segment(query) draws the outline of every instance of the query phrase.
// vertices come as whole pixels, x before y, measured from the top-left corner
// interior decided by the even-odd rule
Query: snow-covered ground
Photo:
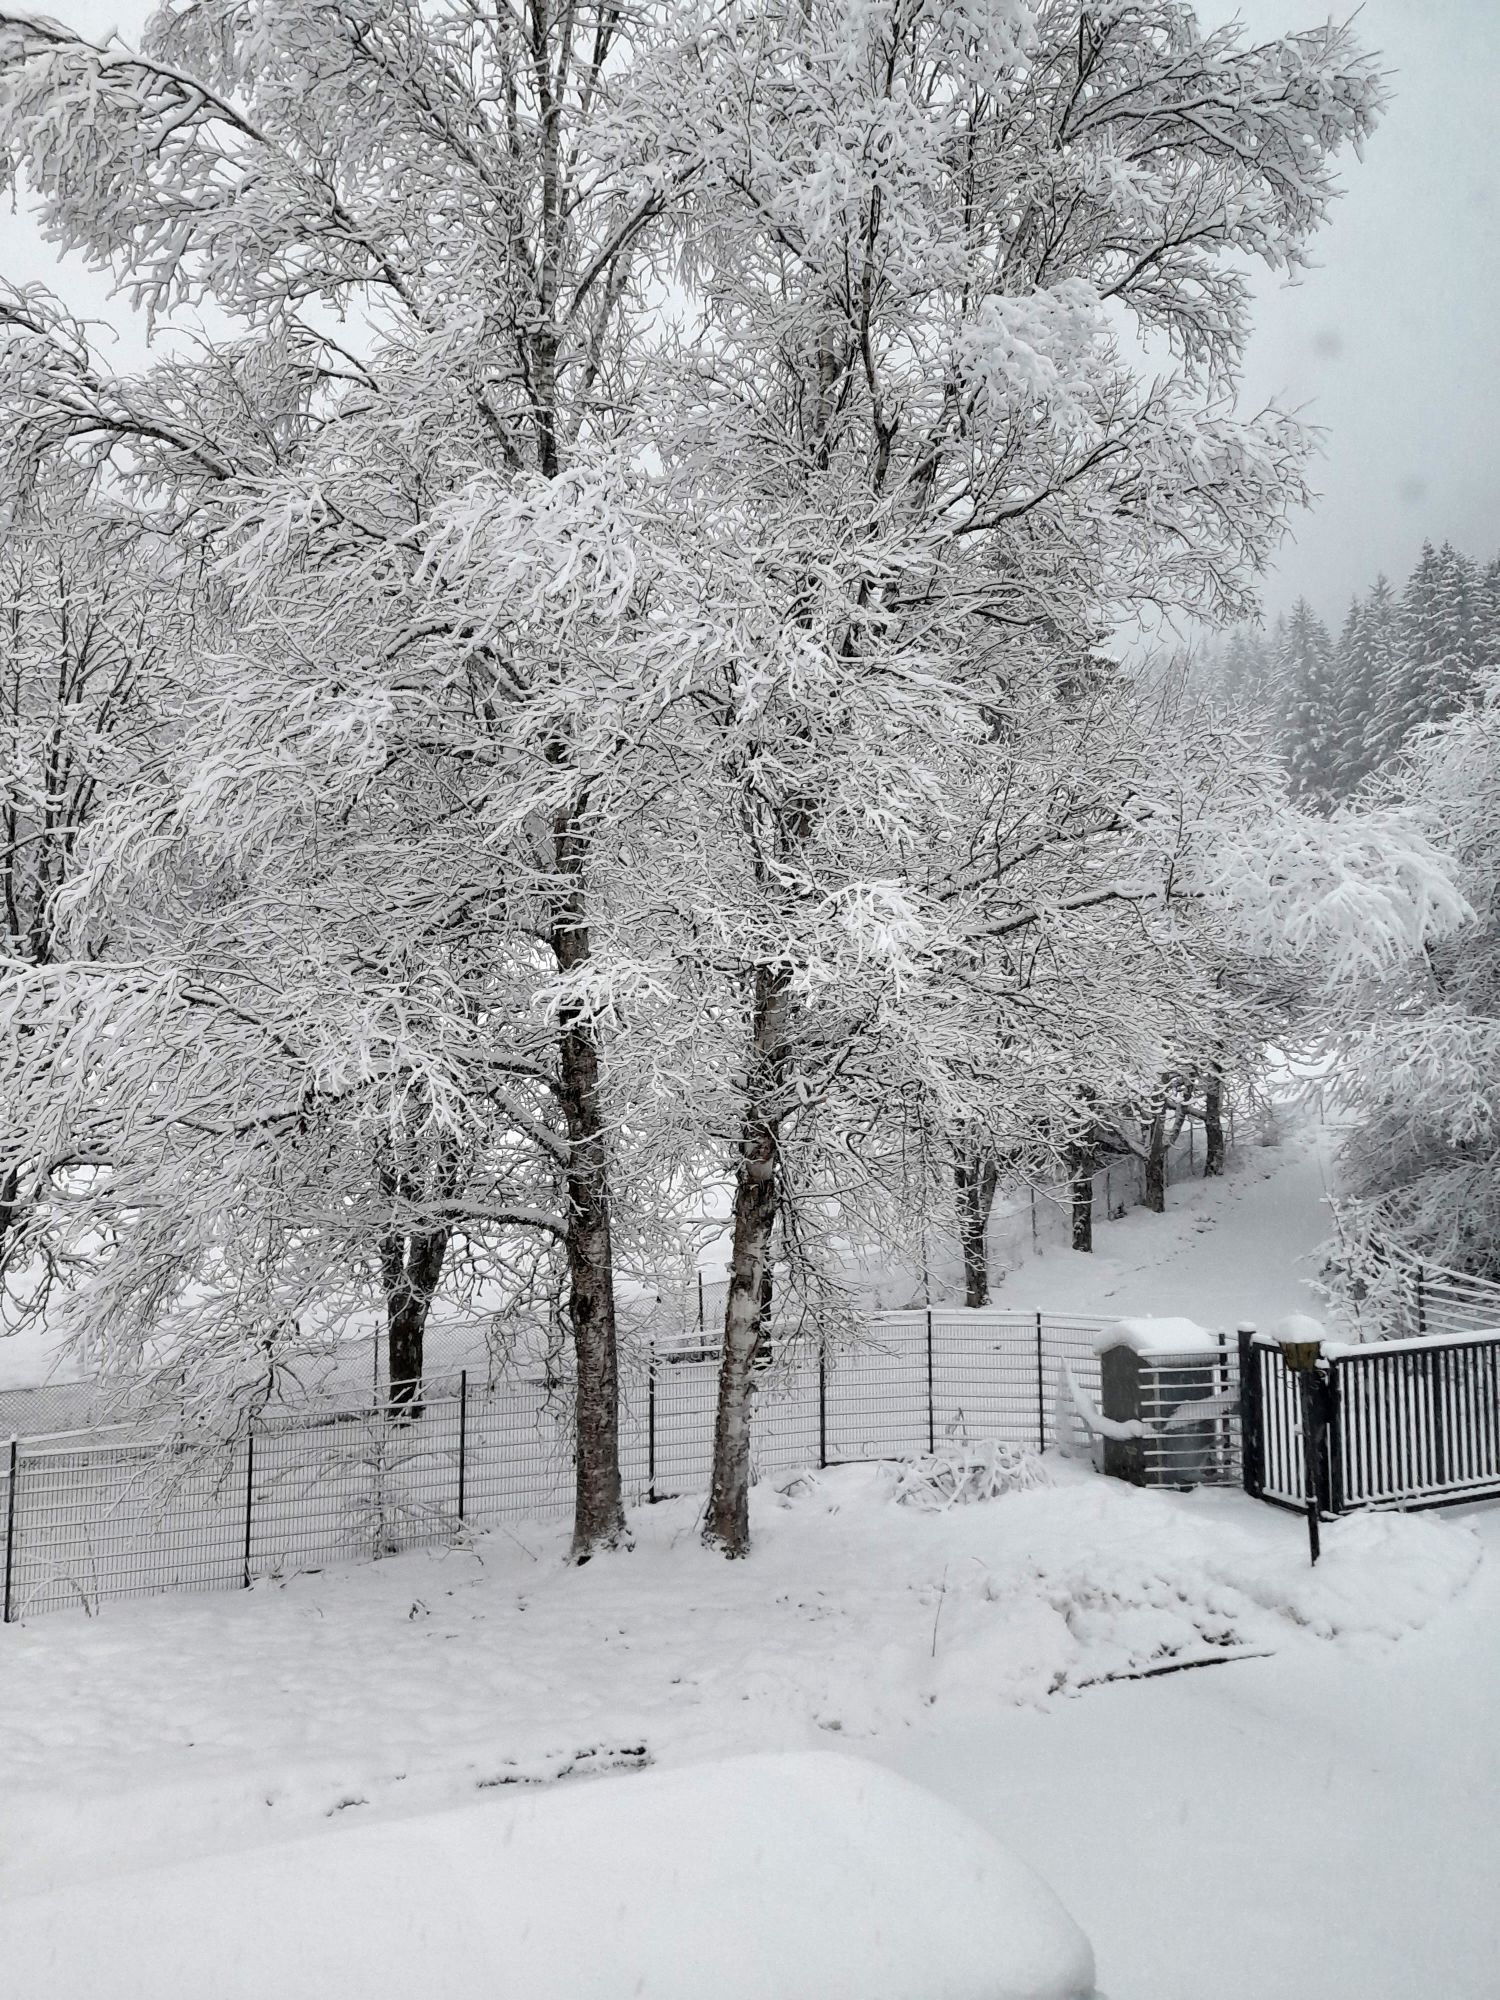
[[[1479,1554],[1500,1523],[1372,1516],[1329,1529],[1324,1563],[1309,1573],[1300,1522],[1232,1495],[1153,1496],[1063,1465],[1048,1488],[934,1515],[896,1504],[884,1469],[858,1466],[756,1494],[757,1554],[732,1566],[700,1548],[689,1501],[641,1514],[634,1553],[569,1571],[559,1529],[481,1537],[471,1550],[422,1553],[230,1595],[113,1606],[94,1621],[57,1616],[3,1634],[0,1838],[11,1896],[309,1834],[338,1842],[346,1827],[472,1801],[496,1787],[755,1751],[834,1748],[885,1763],[962,1806],[1053,1884],[1093,1940],[1109,2000],[1399,2000],[1493,1996],[1500,1937],[1489,1890],[1500,1856],[1493,1797],[1500,1782],[1500,1592]]]
[[[1170,1187],[1164,1216],[1131,1207],[1122,1219],[1097,1225],[1092,1254],[1052,1246],[1020,1263],[991,1288],[996,1306],[1105,1315],[1185,1316],[1206,1325],[1230,1329],[1246,1320],[1266,1327],[1291,1311],[1323,1311],[1311,1287],[1321,1261],[1320,1249],[1335,1233],[1329,1201],[1338,1134],[1314,1125],[1294,1131],[1274,1147],[1244,1141],[1231,1159],[1229,1175],[1219,1180],[1186,1179]]]
[[[109,1605],[97,1619],[58,1615],[0,1633],[0,1877],[10,1898],[69,1893],[138,1871],[311,1840],[338,1875],[351,1831],[496,1798],[500,1787],[607,1782],[625,1802],[647,1763],[669,1773],[752,1752],[829,1751],[882,1764],[959,1806],[1050,1882],[1093,1942],[1108,2000],[1490,2000],[1500,1988],[1500,1814],[1500,1509],[1354,1519],[1326,1530],[1324,1562],[1310,1572],[1302,1523],[1231,1493],[1145,1494],[1060,1462],[1047,1486],[936,1514],[898,1504],[891,1473],[871,1465],[780,1481],[755,1493],[756,1554],[731,1566],[699,1547],[690,1500],[641,1512],[633,1553],[568,1570],[559,1526],[494,1531],[461,1550],[422,1552],[228,1595]],[[1013,1302],[1175,1313],[1224,1324],[1308,1303],[1294,1258],[1327,1235],[1318,1147],[1311,1142],[1255,1158],[1222,1188],[1174,1190],[1173,1213],[1114,1225],[1087,1289],[1052,1276],[1088,1263],[1064,1252],[1031,1267]]]

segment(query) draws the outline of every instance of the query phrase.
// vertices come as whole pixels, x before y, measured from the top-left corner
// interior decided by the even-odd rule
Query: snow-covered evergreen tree
[[[1343,791],[1343,708],[1336,653],[1326,628],[1305,600],[1298,600],[1287,622],[1276,663],[1283,704],[1281,742],[1293,798],[1315,810],[1329,810]]]
[[[1380,764],[1378,722],[1382,693],[1396,675],[1400,641],[1398,600],[1383,574],[1353,609],[1340,642],[1341,746],[1344,795],[1351,796]]]

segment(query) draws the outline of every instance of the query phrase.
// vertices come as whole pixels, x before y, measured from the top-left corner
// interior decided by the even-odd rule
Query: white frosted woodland
[[[1500,673],[1489,669],[1475,705],[1417,739],[1399,783],[1406,811],[1423,813],[1439,831],[1469,906],[1464,922],[1428,951],[1418,969],[1365,992],[1346,1025],[1346,1089],[1359,1122],[1346,1147],[1346,1164],[1355,1197],[1343,1217],[1349,1275],[1377,1285],[1385,1279],[1371,1255],[1379,1239],[1394,1236],[1420,1259],[1492,1281],[1500,1277],[1495,1248],[1500,1230],[1500,896]]]
[[[52,460],[128,508],[166,550],[152,629],[169,658],[155,755],[100,808],[59,903],[60,955],[7,971],[5,1084],[20,1245],[110,1244],[77,1270],[73,1311],[112,1328],[122,1357],[170,1333],[212,1384],[249,1392],[304,1322],[375,1301],[387,1315],[393,1376],[415,1369],[432,1298],[485,1284],[570,1331],[578,1418],[578,1556],[623,1539],[616,1433],[616,1270],[657,1282],[691,1251],[711,1191],[730,1188],[733,1242],[709,1539],[745,1550],[753,1367],[771,1292],[818,1338],[842,1323],[827,1248],[864,1230],[900,1237],[950,1202],[949,1164],[1061,1154],[1086,1123],[1173,1116],[1170,1100],[1245,1057],[1267,1024],[1266,972],[1319,982],[1410,959],[1463,913],[1419,816],[1311,822],[1283,802],[1276,772],[1165,677],[1121,669],[1101,642],[1141,607],[1234,619],[1304,488],[1302,431],[1286,413],[1233,408],[1249,313],[1243,256],[1295,270],[1382,98],[1377,63],[1333,25],[1255,45],[1167,3],[1097,10],[1051,3],[544,7],[203,0],[158,13],[140,55],[0,10],[0,124],[10,171],[58,241],[83,249],[153,311],[210,301],[226,332],[116,381],[59,303],[36,291],[2,295],[8,488]]]

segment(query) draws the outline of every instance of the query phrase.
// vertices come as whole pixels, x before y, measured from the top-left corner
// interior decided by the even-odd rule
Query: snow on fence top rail
[[[1440,1349],[1495,1342],[1500,1342],[1500,1320],[1496,1325],[1449,1333],[1434,1333],[1402,1339],[1353,1342],[1324,1340],[1321,1351],[1325,1358],[1339,1360],[1376,1357],[1397,1353],[1420,1353]],[[1257,1345],[1279,1349],[1283,1342],[1270,1330],[1252,1329],[1252,1338]]]

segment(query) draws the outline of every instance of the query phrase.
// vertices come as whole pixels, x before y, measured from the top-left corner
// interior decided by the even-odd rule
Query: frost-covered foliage
[[[46,977],[65,950],[60,921],[89,830],[149,762],[166,734],[161,609],[173,592],[173,563],[160,543],[124,509],[103,499],[76,469],[50,465],[0,505],[0,1002],[28,978]],[[29,1180],[22,1161],[10,1149],[0,1165],[0,1270],[16,1263],[13,1235],[23,1237],[31,1220]],[[72,1062],[55,1063],[52,1035],[26,1050],[27,1079],[42,1100],[71,1088]],[[9,1306],[36,1307],[44,1301],[62,1246],[53,1243],[8,1295]],[[27,1102],[26,1087],[10,1069],[12,1119]],[[65,1152],[75,1158],[82,1142],[72,1133]]]
[[[1346,1089],[1359,1122],[1344,1155],[1355,1202],[1342,1219],[1352,1239],[1390,1237],[1425,1260],[1460,1272],[1500,1280],[1500,840],[1500,671],[1490,669],[1481,704],[1421,738],[1410,756],[1402,788],[1411,806],[1425,811],[1451,854],[1471,913],[1456,933],[1431,947],[1421,967],[1375,997],[1353,1042]]]
[[[1353,798],[1372,776],[1386,776],[1419,731],[1450,716],[1476,698],[1484,669],[1500,658],[1500,557],[1481,568],[1447,542],[1437,549],[1428,541],[1404,587],[1398,591],[1383,576],[1351,604],[1335,643],[1310,607],[1302,602],[1267,635],[1239,627],[1221,650],[1206,649],[1203,675],[1229,710],[1257,722],[1287,762],[1295,797],[1321,811]]]

